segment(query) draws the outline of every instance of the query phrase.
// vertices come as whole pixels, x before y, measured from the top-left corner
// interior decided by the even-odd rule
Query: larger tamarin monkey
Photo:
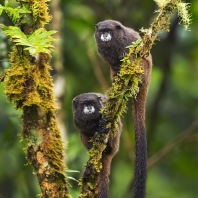
[[[145,115],[145,111],[147,94],[150,81],[152,66],[152,59],[150,54],[148,57],[143,58],[141,63],[144,73],[142,76],[142,83],[140,86],[140,90],[135,101],[133,98],[133,109],[134,125],[136,145],[135,147],[136,151],[135,167],[134,176],[134,198],[144,198],[146,193],[147,159],[147,142],[146,138]],[[120,70],[121,60],[128,51],[127,46],[132,45],[130,44],[140,38],[139,33],[130,28],[123,26],[120,22],[111,20],[105,20],[95,25],[96,29],[95,36],[96,44],[97,42],[98,51],[102,58],[110,64],[111,78],[115,77]]]
[[[80,130],[80,134],[81,140],[84,145],[89,150],[92,146],[90,142],[91,139],[94,135],[96,131],[102,133],[107,132],[105,128],[101,127],[101,123],[104,121],[101,115],[100,110],[104,105],[104,103],[106,96],[99,93],[86,93],[76,96],[73,100],[73,116],[76,127]],[[109,139],[107,143],[107,146],[102,155],[102,160],[101,158],[102,165],[102,169],[99,174],[98,187],[98,193],[97,198],[108,198],[109,184],[109,179],[111,164],[112,159],[119,149],[120,135],[121,135],[122,125],[120,120],[118,120],[118,127],[116,136],[110,135]],[[90,170],[85,170],[83,177],[83,180],[86,180],[86,178],[89,174]]]

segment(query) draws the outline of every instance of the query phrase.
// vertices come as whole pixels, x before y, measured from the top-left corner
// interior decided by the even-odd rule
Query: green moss
[[[177,6],[178,14],[180,17],[180,21],[182,25],[183,23],[185,30],[189,30],[188,26],[189,28],[189,26],[192,22],[192,16],[193,15],[189,14],[190,3],[184,3],[180,2],[175,6]]]
[[[10,68],[6,70],[5,83],[5,93],[8,99],[12,102],[21,103],[24,99],[24,95],[25,95],[24,91],[27,77],[30,76],[31,71],[31,67],[28,60],[25,57],[22,61],[19,56],[18,52],[14,46],[13,50],[14,51],[10,53],[10,62],[11,66]],[[18,59],[15,58],[18,57]]]
[[[30,9],[32,10],[33,16],[33,20],[36,22],[40,23],[42,27],[46,24],[49,23],[52,17],[49,15],[48,10],[47,2],[51,1],[49,0],[36,0],[32,1],[30,0]]]
[[[23,112],[22,118],[23,120],[23,130],[22,135],[27,143],[26,149],[28,162],[33,165],[38,178],[42,193],[41,197],[72,197],[69,195],[65,172],[66,168],[65,164],[64,145],[56,119],[55,112],[57,108],[55,104],[55,98],[53,92],[53,83],[49,71],[51,68],[49,63],[50,61],[50,54],[40,53],[34,57],[30,55],[28,51],[25,51],[23,46],[13,46],[12,51],[9,55],[11,66],[6,72],[5,81],[5,93],[7,97],[11,102],[15,103],[17,108],[20,108]],[[43,26],[50,21],[51,17],[48,12],[47,0],[26,0],[21,3],[28,2],[29,4],[29,8],[32,12],[33,18],[34,23],[30,22],[27,24],[23,24],[23,29],[25,34],[34,32],[38,28]],[[20,20],[17,24],[21,24]]]
[[[93,165],[93,166],[96,171],[96,172],[100,172],[100,171],[102,167],[102,162],[101,164],[100,160],[102,156],[102,152],[106,147],[107,146],[103,144],[98,141],[94,141],[93,144],[93,148],[96,148],[94,149],[90,149],[88,153],[89,153],[90,159],[90,164]]]

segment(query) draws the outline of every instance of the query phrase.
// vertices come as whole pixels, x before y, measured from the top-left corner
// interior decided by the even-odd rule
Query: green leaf
[[[7,6],[4,6],[0,5],[0,16],[4,10],[8,16],[11,17],[12,20],[14,21],[19,18],[20,18],[21,13],[22,14],[27,14],[32,12],[28,10],[25,6],[16,8],[9,7],[9,3]]]
[[[79,173],[81,171],[68,169],[67,168],[66,172],[72,172]]]
[[[78,180],[73,177],[67,176],[68,179],[73,180],[77,182],[80,182]]]
[[[0,3],[0,15],[1,15],[4,9],[4,8]]]
[[[18,27],[10,26],[8,27],[4,25],[1,25],[1,26],[3,30],[6,35],[10,36],[10,40],[16,44],[16,45],[25,46],[25,49],[23,50],[28,50],[31,55],[36,55],[42,52],[46,53],[50,55],[50,54],[54,47],[52,44],[53,41],[57,41],[51,35],[57,32],[55,31],[47,31],[43,28],[41,28],[35,31],[33,34],[29,35],[29,36],[24,34]]]
[[[28,43],[27,37],[26,36],[20,29],[20,28],[12,26],[6,26],[2,24],[1,23],[1,28],[2,28],[4,33],[9,36],[10,36],[10,40],[14,42],[15,43],[21,43],[23,45],[27,45]]]
[[[39,28],[41,29],[36,30],[33,34],[28,37],[28,40],[31,45],[26,45],[30,47],[25,48],[25,50],[29,50],[30,54],[33,55],[37,54],[41,52],[43,52],[49,54],[53,50],[54,46],[52,44],[53,41],[55,41],[57,40],[50,36],[58,31],[47,31],[43,28]]]
[[[127,48],[137,47],[142,41],[142,39],[140,38],[134,42],[131,43],[133,44],[126,47]]]

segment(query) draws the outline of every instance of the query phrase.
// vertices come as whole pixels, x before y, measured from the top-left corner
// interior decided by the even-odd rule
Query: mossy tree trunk
[[[50,52],[52,47],[49,40],[48,46],[42,51],[40,47],[44,47],[41,42],[46,41],[49,37],[45,35],[47,31],[44,29],[44,25],[48,23],[52,19],[48,12],[48,4],[49,0],[24,0],[19,2],[18,0],[20,8],[27,10],[25,14],[20,11],[20,16],[13,20],[18,31],[23,32],[18,35],[11,35],[13,33],[9,33],[12,39],[19,38],[18,43],[12,47],[12,51],[9,55],[11,67],[6,70],[5,85],[5,92],[8,99],[16,104],[16,108],[21,109],[23,113],[22,112],[23,125],[22,138],[26,141],[27,145],[25,149],[27,153],[27,162],[33,166],[39,182],[41,190],[41,197],[49,198],[66,197],[71,197],[69,194],[66,176],[65,155],[65,146],[60,133],[59,126],[56,120],[56,112],[57,108],[55,104],[55,100],[53,92],[53,83],[49,71],[51,69],[50,64]],[[27,40],[39,30],[45,37],[36,43],[37,36],[32,41]],[[32,47],[32,45],[26,44],[23,45],[24,39],[26,43],[29,42],[35,43],[35,47],[33,51],[27,50],[26,47],[28,46]],[[4,11],[13,19],[13,15],[9,13],[5,6]],[[34,50],[39,52],[34,54]],[[8,31],[10,27],[6,29]]]

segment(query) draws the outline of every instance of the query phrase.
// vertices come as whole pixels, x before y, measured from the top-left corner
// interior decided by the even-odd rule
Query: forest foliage
[[[191,12],[193,13],[193,22],[190,27],[191,31],[185,32],[182,27],[177,25],[178,21],[176,16],[173,16],[171,23],[171,29],[170,33],[162,32],[159,36],[161,41],[157,43],[152,50],[153,60],[154,64],[147,108],[147,128],[149,165],[148,174],[147,197],[157,198],[174,197],[196,197],[197,193],[196,183],[198,182],[198,176],[197,167],[198,159],[197,154],[198,110],[197,103],[198,97],[197,88],[198,84],[197,77],[198,68],[197,63],[198,59],[197,54],[197,39],[196,35],[198,19],[198,3],[194,0],[192,0]],[[72,98],[81,93],[86,92],[104,92],[110,84],[109,80],[109,67],[97,54],[93,36],[94,32],[94,24],[102,20],[110,18],[121,21],[124,25],[132,27],[137,30],[143,27],[148,27],[152,21],[153,17],[153,12],[156,8],[155,2],[141,1],[134,1],[133,5],[126,1],[113,1],[109,0],[99,1],[78,1],[64,0],[59,3],[62,10],[62,17],[61,30],[63,51],[60,51],[63,55],[64,74],[66,81],[61,111],[65,114],[65,122],[67,129],[67,139],[68,143],[67,156],[67,164],[70,169],[79,170],[81,173],[70,174],[77,179],[81,176],[83,169],[83,165],[86,161],[88,156],[80,142],[78,130],[74,126],[72,118],[71,105]],[[1,145],[0,154],[1,161],[0,168],[0,182],[0,195],[4,197],[33,197],[39,193],[39,189],[36,177],[32,174],[31,167],[23,165],[27,163],[22,149],[24,146],[19,140],[18,134],[21,130],[20,111],[15,111],[13,105],[7,103],[4,94],[4,86],[1,82],[0,87],[0,141]],[[120,150],[113,161],[110,192],[112,197],[124,197],[125,194],[129,195],[133,192],[126,190],[133,179],[134,149],[134,140],[131,111],[131,103],[128,106],[129,111],[123,120],[124,126],[124,130],[122,134]],[[7,53],[10,48],[10,43],[4,35],[0,34],[0,71],[2,75],[4,70],[10,66],[7,61]],[[77,182],[70,181],[73,187],[71,192],[75,198],[78,193]],[[9,22],[6,16],[1,16],[0,21],[4,23]],[[29,38],[24,38],[23,42],[30,43]],[[112,188],[117,185],[121,188]],[[51,73],[56,74],[56,69]],[[96,68],[100,67],[100,73]],[[164,148],[163,152],[158,152]]]

